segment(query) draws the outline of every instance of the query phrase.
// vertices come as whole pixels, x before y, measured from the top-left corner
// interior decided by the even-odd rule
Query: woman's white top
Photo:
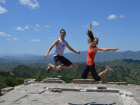
[[[63,42],[59,37],[58,40],[59,38],[59,43],[57,44],[54,52],[54,56],[57,56],[59,53],[59,56],[63,56],[64,51],[67,44],[68,43],[64,40]]]

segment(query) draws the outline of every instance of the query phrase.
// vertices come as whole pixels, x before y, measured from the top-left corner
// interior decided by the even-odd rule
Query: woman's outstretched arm
[[[90,25],[90,30],[88,31],[91,31],[92,22]]]
[[[107,48],[103,48],[97,47],[97,51],[116,51],[120,49],[118,48],[113,49]]]

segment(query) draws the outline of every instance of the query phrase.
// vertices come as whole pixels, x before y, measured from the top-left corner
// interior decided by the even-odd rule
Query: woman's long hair
[[[93,41],[94,39],[94,37],[92,31],[89,31],[88,29],[87,33],[88,37],[89,37],[88,42],[89,43]]]

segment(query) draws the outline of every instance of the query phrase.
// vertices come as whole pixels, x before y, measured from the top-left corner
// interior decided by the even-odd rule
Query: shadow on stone
[[[68,105],[115,105],[117,103],[105,104],[98,104],[95,102],[91,102],[91,103],[79,104],[68,103]]]

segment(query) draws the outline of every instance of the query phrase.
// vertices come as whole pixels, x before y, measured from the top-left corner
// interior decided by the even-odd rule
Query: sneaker
[[[106,66],[106,68],[107,72],[116,73],[108,66]]]
[[[53,64],[49,63],[47,69],[47,73],[49,73],[52,68],[51,65]]]

